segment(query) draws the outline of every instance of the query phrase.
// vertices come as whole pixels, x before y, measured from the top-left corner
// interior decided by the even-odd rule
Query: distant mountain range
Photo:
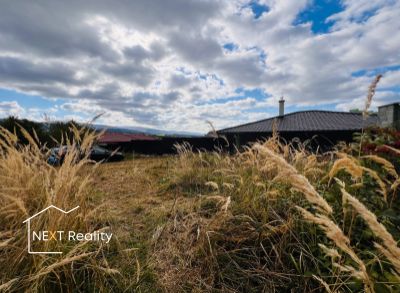
[[[203,136],[203,134],[194,132],[176,131],[168,131],[150,128],[142,127],[117,127],[98,124],[91,125],[96,129],[101,130],[105,129],[109,132],[126,133],[142,133],[150,135],[163,136],[175,136],[179,137],[186,136],[192,136],[194,137]]]

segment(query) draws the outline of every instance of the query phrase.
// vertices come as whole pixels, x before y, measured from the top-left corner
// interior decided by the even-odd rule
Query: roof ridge
[[[328,110],[321,110],[315,109],[317,110],[310,109],[312,110],[307,110],[297,111],[285,114],[283,116],[279,116],[279,115],[263,119],[238,125],[222,129],[221,129],[216,132],[220,131],[224,131],[243,126],[245,126],[262,122],[274,119],[281,119],[288,116],[293,116],[291,115],[309,112],[317,112],[328,113],[345,114],[358,115],[362,115],[362,112],[359,113],[355,112],[334,111]]]

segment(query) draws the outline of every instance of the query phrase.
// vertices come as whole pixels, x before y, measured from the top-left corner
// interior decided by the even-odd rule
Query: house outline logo
[[[42,251],[31,251],[31,220],[37,216],[41,214],[51,208],[53,208],[65,214],[68,214],[74,211],[79,208],[79,205],[67,211],[64,210],[53,205],[50,205],[27,219],[24,221],[23,222],[23,223],[27,223],[28,227],[27,231],[28,235],[28,253],[31,254],[62,254],[62,252]]]

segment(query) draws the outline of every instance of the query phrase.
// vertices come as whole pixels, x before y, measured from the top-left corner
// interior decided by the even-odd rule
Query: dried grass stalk
[[[335,161],[328,175],[331,181],[341,170],[343,170],[350,174],[355,181],[361,181],[364,173],[368,173],[371,177],[375,179],[380,188],[378,191],[383,195],[385,202],[387,199],[387,193],[386,186],[382,179],[379,176],[377,172],[369,168],[360,165],[360,161],[351,156],[344,153],[338,153],[339,159]],[[392,173],[397,175],[392,164],[383,159],[379,161],[379,162],[385,166]],[[373,156],[367,157],[378,161],[378,159]]]
[[[376,88],[378,83],[382,77],[382,75],[380,74],[378,75],[377,75],[369,87],[367,96],[364,109],[363,112],[363,117],[365,120],[368,116],[368,111],[371,105],[373,96],[375,95]]]
[[[334,242],[336,246],[346,253],[358,266],[358,270],[350,266],[342,266],[338,264],[337,265],[341,270],[350,272],[353,277],[360,279],[364,282],[364,287],[366,292],[373,292],[373,285],[369,277],[364,263],[357,255],[350,245],[350,240],[336,224],[326,216],[320,214],[314,215],[308,211],[302,208],[297,206],[297,208],[301,213],[306,220],[313,223],[317,224],[324,232],[328,238]]]
[[[400,150],[390,146],[386,145],[383,146],[383,147],[389,150],[398,155],[400,155]]]
[[[286,182],[292,185],[294,189],[300,192],[305,195],[306,199],[311,203],[319,210],[324,213],[332,214],[332,210],[331,206],[327,203],[323,197],[319,195],[319,194],[311,184],[306,177],[298,173],[298,171],[282,157],[278,154],[267,148],[261,145],[255,145],[254,148],[267,155],[270,160],[275,164],[279,171],[278,177],[275,179]]]
[[[384,225],[378,222],[376,215],[367,209],[363,203],[362,203],[356,198],[351,195],[342,187],[341,190],[343,197],[344,202],[349,203],[357,212],[364,220],[368,225],[372,231],[382,242],[383,246],[375,244],[394,266],[397,272],[400,274],[400,249],[397,244],[393,237],[387,230]]]
[[[389,174],[395,178],[398,178],[398,175],[392,163],[385,159],[376,155],[368,155],[361,158],[365,159],[368,159],[373,161],[383,166],[383,167]]]
[[[315,275],[312,275],[314,279],[315,279],[321,283],[324,287],[326,291],[326,292],[331,293],[332,291],[327,283],[321,278]]]

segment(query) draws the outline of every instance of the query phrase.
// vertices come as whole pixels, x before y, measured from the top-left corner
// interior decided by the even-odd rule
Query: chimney
[[[388,105],[385,105],[378,107],[378,112],[379,122],[381,127],[393,127],[397,129],[400,129],[400,104],[398,101],[397,103],[393,103]]]
[[[285,100],[283,99],[283,95],[279,101],[279,114],[280,118],[282,116],[284,116],[284,106]]]

